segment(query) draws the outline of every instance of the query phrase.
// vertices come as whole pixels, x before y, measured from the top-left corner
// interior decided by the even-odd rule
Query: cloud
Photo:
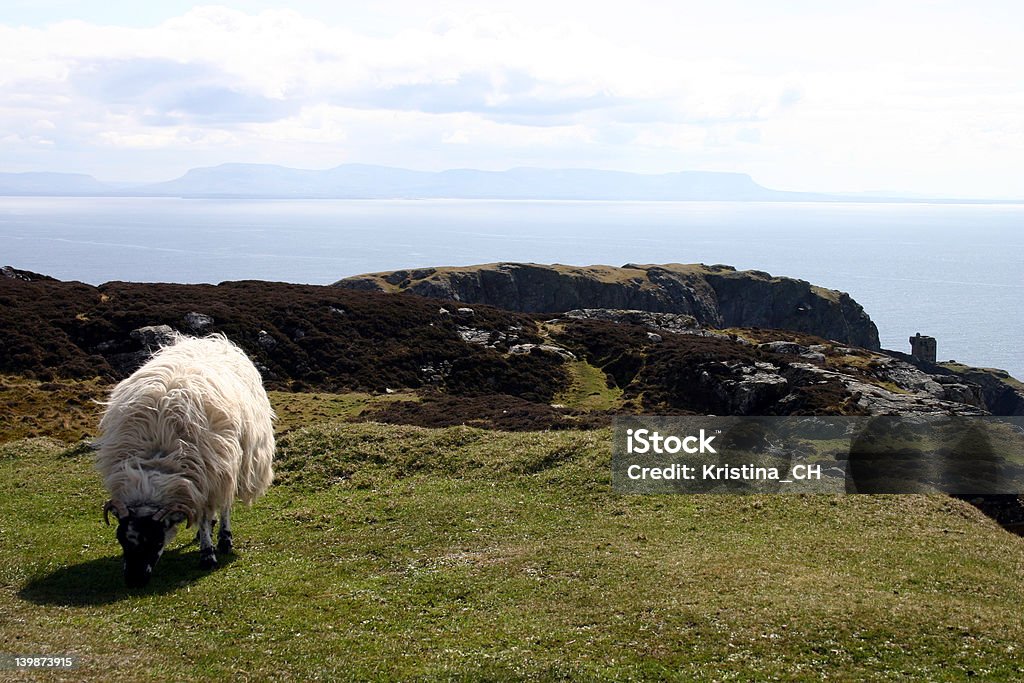
[[[757,180],[790,189],[859,189],[896,184],[901,189],[929,191],[912,180],[927,177],[939,192],[957,187],[1012,186],[1003,176],[1024,174],[1024,96],[1019,75],[1024,69],[1024,51],[1015,22],[988,20],[998,12],[910,2],[896,7],[871,2],[855,11],[832,7],[796,12],[738,0],[722,3],[661,3],[636,0],[630,7],[564,6],[524,0],[514,13],[463,11],[422,21],[426,9],[410,6],[408,21],[382,17],[371,31],[365,22],[324,21],[286,9],[249,13],[218,7],[198,7],[154,26],[126,27],[71,20],[33,29],[0,25],[0,134],[6,157],[38,171],[60,162],[102,176],[106,169],[152,166],[147,172],[158,180],[202,162],[265,161],[309,167],[356,161],[439,169],[463,164],[491,169],[519,165],[601,165],[649,172],[699,168],[760,172]]]
[[[218,124],[275,120],[293,114],[299,107],[298,103],[282,99],[273,99],[235,84],[232,78],[213,65],[178,62],[166,59],[120,59],[80,61],[70,69],[69,82],[77,93],[114,111],[128,113],[144,123],[157,126],[205,123]]]
[[[758,93],[756,103],[738,90],[746,85],[693,80],[689,89],[704,91],[699,98],[677,98],[685,66],[608,44],[580,27],[537,27],[507,15],[476,15],[386,37],[368,37],[308,19],[289,11],[268,11],[253,16],[221,8],[199,8],[152,28],[122,28],[67,22],[42,29],[0,29],[0,60],[12,66],[0,84],[0,92],[13,96],[33,89],[86,100],[87,108],[134,113],[139,121],[157,125],[198,122],[223,123],[284,119],[303,107],[324,103],[352,107],[434,113],[472,112],[488,119],[544,124],[599,110],[670,112],[680,106],[693,108],[679,115],[704,118],[743,116],[784,96],[782,92]],[[659,71],[671,77],[652,77]]]

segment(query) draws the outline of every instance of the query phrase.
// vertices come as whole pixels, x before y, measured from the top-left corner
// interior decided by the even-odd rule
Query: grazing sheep
[[[235,497],[249,504],[267,490],[273,478],[272,461],[274,450],[273,413],[259,373],[246,354],[221,334],[198,338],[175,335],[173,343],[158,350],[147,363],[114,388],[101,419],[96,466],[111,497],[104,507],[104,518],[109,525],[108,512],[114,512],[118,519],[117,537],[124,550],[124,579],[129,586],[145,586],[166,545],[175,537],[178,523],[199,524],[200,568],[209,569],[217,565],[211,535],[217,511],[221,514],[217,550],[225,554],[232,549],[230,510]]]

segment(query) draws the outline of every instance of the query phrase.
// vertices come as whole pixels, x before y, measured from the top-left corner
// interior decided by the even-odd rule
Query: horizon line
[[[237,199],[452,199],[509,200],[652,201],[791,202],[808,203],[919,203],[966,204],[1023,204],[1024,198],[1002,197],[967,197],[927,194],[894,190],[827,191],[807,190],[780,190],[762,185],[748,172],[736,171],[683,169],[671,171],[639,171],[579,166],[554,167],[521,165],[495,170],[464,166],[433,170],[429,170],[362,162],[346,162],[323,168],[302,168],[270,162],[229,162],[191,167],[179,175],[156,181],[102,180],[90,173],[58,170],[0,171],[0,176],[62,176],[86,179],[107,187],[93,190],[63,191],[59,188],[12,192],[0,186],[0,196],[104,197],[191,197]],[[495,196],[335,196],[322,192],[299,193],[279,192],[211,192],[191,191],[178,195],[164,193],[144,194],[146,188],[176,182],[196,171],[213,170],[229,167],[269,168],[304,173],[326,173],[340,169],[360,167],[432,175],[459,172],[469,172],[498,175],[519,171],[548,172],[592,172],[650,178],[687,175],[729,176],[748,179],[757,189],[783,196],[772,198],[719,198],[715,199],[683,198],[648,199],[623,197],[552,197],[539,194],[519,197]]]

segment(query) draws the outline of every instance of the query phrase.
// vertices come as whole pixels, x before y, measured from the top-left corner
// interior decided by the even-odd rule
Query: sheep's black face
[[[134,588],[146,586],[151,578],[153,569],[160,558],[166,545],[174,535],[175,528],[170,520],[155,521],[150,517],[138,517],[131,515],[120,520],[117,530],[117,537],[124,551],[123,560],[124,577],[127,586]]]

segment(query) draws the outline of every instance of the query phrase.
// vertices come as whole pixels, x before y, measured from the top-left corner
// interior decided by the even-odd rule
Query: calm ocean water
[[[553,262],[578,265],[683,262],[723,263],[807,280],[851,293],[877,323],[884,347],[909,351],[907,337],[918,331],[938,338],[939,358],[1005,369],[1024,379],[1024,205],[830,204],[796,203],[504,201],[192,200],[156,198],[0,198],[0,263],[95,284],[113,280],[195,282],[255,279],[322,284],[363,272],[432,265],[457,265],[501,261]]]

